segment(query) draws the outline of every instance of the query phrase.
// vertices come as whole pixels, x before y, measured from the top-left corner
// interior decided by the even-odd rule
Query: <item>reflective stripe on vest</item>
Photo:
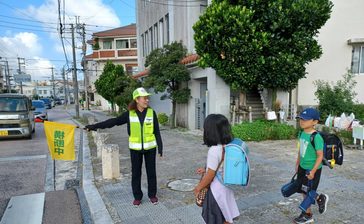
[[[143,127],[141,127],[140,122],[138,116],[134,110],[129,111],[130,132],[129,141],[129,148],[135,150],[141,150],[142,148],[145,150],[151,149],[156,147],[157,145],[154,133],[154,127],[153,110],[149,108],[148,107],[147,112],[143,123]]]

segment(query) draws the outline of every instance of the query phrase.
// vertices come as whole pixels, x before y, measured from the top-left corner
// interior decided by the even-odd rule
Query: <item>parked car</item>
[[[33,111],[34,109],[29,98],[24,95],[16,94],[0,94],[0,138],[4,138],[25,137],[31,140],[32,136],[32,133],[35,132],[35,127]]]
[[[63,103],[62,104],[62,99],[58,98],[57,97],[54,101],[56,106],[57,105],[62,105]]]
[[[51,99],[47,98],[43,98],[39,99],[42,100],[45,104],[47,109],[52,109],[52,104]]]
[[[48,116],[46,106],[44,102],[40,100],[33,100],[32,103],[32,105],[35,109],[33,113],[34,113],[34,118],[40,118],[42,121],[47,120],[48,120]]]

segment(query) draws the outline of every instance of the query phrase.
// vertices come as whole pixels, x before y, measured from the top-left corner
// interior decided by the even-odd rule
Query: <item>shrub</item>
[[[330,114],[334,116],[338,116],[344,112],[348,113],[352,112],[354,103],[354,99],[357,94],[353,90],[357,82],[354,79],[354,75],[349,72],[343,76],[343,80],[337,81],[335,85],[323,80],[316,80],[314,83],[317,88],[315,95],[319,102],[319,110],[323,119],[325,119]]]
[[[258,120],[251,123],[243,123],[232,127],[232,131],[234,136],[242,139],[245,141],[253,141],[272,140],[276,140],[291,139],[296,138],[296,129],[293,127],[285,124],[277,123],[273,121]]]
[[[164,113],[158,113],[157,117],[158,115],[158,120],[161,125],[166,125],[168,122],[168,116]]]
[[[336,132],[337,136],[342,140],[344,145],[353,144],[352,131],[343,130],[339,130],[341,131]]]
[[[364,104],[357,104],[353,106],[353,112],[355,115],[356,119],[360,120],[363,124],[364,122]]]

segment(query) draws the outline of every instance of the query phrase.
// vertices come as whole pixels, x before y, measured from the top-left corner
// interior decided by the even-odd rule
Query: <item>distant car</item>
[[[29,139],[32,139],[32,134],[35,130],[34,116],[33,113],[34,108],[32,107],[31,102],[29,98],[23,95],[19,94],[0,94],[0,139],[2,138],[25,137]]]
[[[47,98],[41,98],[40,100],[44,102],[46,106],[46,109],[52,109],[52,104],[51,99]]]
[[[39,118],[43,121],[48,119],[47,109],[45,103],[41,100],[33,100],[32,103],[32,105],[35,109],[33,113],[34,115],[34,119]]]
[[[62,100],[58,98],[54,100],[56,106],[57,105],[62,105]]]

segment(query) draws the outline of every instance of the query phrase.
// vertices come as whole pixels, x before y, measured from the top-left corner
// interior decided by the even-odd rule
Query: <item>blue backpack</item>
[[[249,160],[247,155],[249,150],[245,142],[240,139],[236,138],[224,147],[222,159],[223,159],[223,172],[216,172],[216,176],[221,183],[226,186],[236,185],[243,186],[247,186],[249,182],[250,178],[250,167]]]

